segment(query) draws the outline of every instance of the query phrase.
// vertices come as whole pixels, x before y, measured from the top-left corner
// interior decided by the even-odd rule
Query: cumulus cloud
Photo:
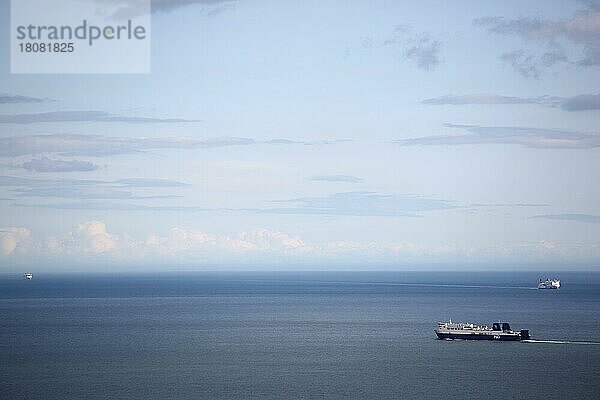
[[[40,103],[50,101],[54,101],[46,98],[40,98],[20,95],[16,95],[0,94],[0,104],[10,104],[33,103]]]
[[[0,123],[9,124],[51,123],[56,122],[114,122],[137,123],[170,123],[193,122],[199,122],[196,120],[191,120],[172,118],[166,119],[117,115],[102,111],[53,111],[53,112],[18,114],[4,114],[0,115]]]
[[[350,175],[317,175],[319,176],[314,176],[310,178],[311,181],[315,181],[336,182],[359,183],[363,182],[362,178]]]
[[[215,235],[204,233],[198,230],[191,229],[186,229],[175,227],[170,230],[168,235],[162,236],[151,234],[146,241],[146,245],[151,249],[158,252],[167,253],[197,249],[207,246],[214,246],[216,239]]]
[[[238,232],[234,235],[219,235],[195,229],[175,227],[163,234],[151,234],[144,240],[135,239],[125,233],[117,234],[110,231],[104,222],[92,220],[80,224],[70,232],[62,237],[50,236],[31,243],[31,250],[42,252],[38,255],[47,258],[53,256],[68,262],[75,260],[80,264],[95,260],[111,259],[111,262],[142,263],[159,260],[165,260],[199,266],[227,260],[234,260],[237,266],[256,259],[272,260],[285,257],[292,261],[306,260],[316,262],[339,260],[346,262],[353,260],[374,260],[398,262],[398,257],[415,260],[458,259],[465,261],[472,259],[488,259],[492,255],[497,258],[521,260],[525,258],[549,260],[556,257],[594,259],[599,255],[600,247],[599,243],[559,243],[548,240],[507,244],[479,248],[452,243],[428,244],[405,242],[384,243],[375,241],[363,242],[343,239],[313,243],[307,242],[298,236],[277,230],[264,228]],[[19,245],[30,237],[30,232],[23,228],[5,228],[0,231],[0,254],[6,256],[15,252]],[[19,252],[21,256],[27,253]]]
[[[467,256],[474,252],[474,248],[464,246],[444,244],[440,245],[430,245],[411,243],[389,243],[385,244],[374,242],[361,242],[345,240],[332,241],[327,243],[320,249],[322,253],[329,255],[345,255],[364,256],[366,255],[384,257],[396,257],[400,256],[405,257],[434,257],[454,255],[461,257]]]
[[[572,62],[582,67],[600,66],[600,10],[597,6],[597,3],[587,2],[585,8],[569,18],[551,20],[538,18],[528,18],[508,19],[498,16],[475,19],[474,23],[487,29],[489,33],[504,35],[518,35],[526,41],[541,43],[547,47],[540,53],[534,54],[519,50],[505,53],[502,57],[512,64],[518,72],[527,77],[537,77],[540,73],[540,67],[548,67],[561,62],[570,62],[561,47],[560,42],[578,46],[581,50],[578,58]]]
[[[92,171],[98,169],[98,165],[88,161],[72,160],[66,160],[52,159],[45,157],[37,159],[33,159],[22,164],[21,167],[29,171],[44,172],[73,172],[77,171],[81,172]]]
[[[425,145],[464,145],[487,144],[515,144],[535,148],[548,148],[583,149],[600,147],[600,135],[594,134],[589,134],[573,131],[556,130],[540,128],[514,127],[488,127],[473,125],[446,124],[447,127],[466,130],[467,133],[452,135],[439,135],[398,140],[394,142],[404,146]]]
[[[108,233],[106,229],[106,225],[102,222],[98,221],[90,221],[79,225],[77,230],[78,236],[82,241],[82,249],[84,252],[99,253],[105,253],[114,250],[116,246],[116,237]]]
[[[298,237],[277,230],[263,229],[256,229],[248,231],[241,231],[232,236],[226,235],[217,235],[198,230],[178,227],[173,227],[165,234],[152,233],[144,240],[136,240],[125,234],[119,235],[109,232],[105,223],[94,220],[79,224],[76,229],[62,238],[50,237],[46,238],[44,249],[55,255],[66,254],[100,254],[113,255],[121,257],[133,256],[141,258],[154,255],[171,256],[182,253],[197,254],[225,254],[269,253],[278,254],[298,253],[312,249]]]
[[[509,105],[520,104],[530,104],[554,107],[559,107],[564,110],[570,112],[575,111],[596,110],[600,110],[600,94],[587,94],[570,97],[547,96],[527,97],[522,97],[508,96],[493,94],[468,94],[466,95],[446,95],[435,98],[426,99],[422,101],[423,104],[432,105],[494,105],[505,104]]]
[[[49,236],[44,239],[38,239],[38,247],[45,253],[61,257],[68,256],[76,257],[78,261],[86,261],[86,256],[101,256],[116,257],[120,258],[125,257],[138,257],[141,255],[135,253],[139,247],[139,243],[126,234],[119,235],[109,232],[105,223],[97,220],[91,220],[78,225],[66,235],[58,237],[56,236]]]
[[[30,237],[31,233],[27,228],[20,228],[10,227],[0,229],[0,252],[4,255],[9,255],[13,253],[17,248],[23,242]]]
[[[277,230],[263,229],[256,229],[248,231],[240,231],[235,236],[223,235],[215,235],[199,231],[179,228],[172,228],[167,236],[151,235],[146,243],[149,251],[155,251],[162,254],[170,254],[174,252],[197,252],[225,254],[247,254],[251,253],[284,254],[300,253],[310,251],[312,248],[299,238]]]
[[[576,243],[562,243],[549,240],[541,240],[536,242],[524,243],[509,247],[505,247],[494,250],[501,255],[507,255],[512,256],[517,259],[522,259],[526,257],[533,259],[549,260],[553,261],[560,260],[564,260],[569,262],[578,259],[596,260],[600,252],[600,245],[597,243],[574,242]]]
[[[235,238],[222,238],[224,247],[237,252],[258,251],[281,251],[285,252],[290,251],[305,250],[309,250],[309,246],[297,236],[292,236],[283,232],[264,229],[257,229],[250,231],[240,231]]]
[[[155,257],[180,259],[181,256],[227,258],[245,256],[295,256],[334,257],[348,255],[390,256],[405,255],[413,256],[420,255],[439,255],[462,250],[456,246],[429,246],[406,243],[383,244],[374,242],[361,242],[346,240],[337,240],[319,243],[308,243],[298,236],[277,230],[262,228],[250,230],[243,230],[233,235],[218,235],[195,229],[174,227],[163,234],[152,233],[144,240],[136,240],[126,234],[117,235],[108,231],[105,223],[95,220],[80,224],[72,231],[60,238],[52,236],[44,238],[43,245],[36,247],[55,256],[75,256],[80,257],[101,255],[106,257],[125,258],[139,260]]]
[[[174,228],[165,236],[151,235],[145,243],[148,251],[164,255],[186,252],[208,254],[212,252],[223,255],[250,255],[255,254],[324,257],[351,256],[393,256],[404,255],[408,256],[437,255],[453,253],[462,254],[467,251],[464,247],[447,245],[431,246],[408,243],[396,243],[388,244],[373,242],[360,242],[348,240],[337,240],[318,243],[309,243],[297,236],[276,230],[262,228],[248,231],[241,231],[232,236],[224,235],[215,235],[199,231],[179,228]]]

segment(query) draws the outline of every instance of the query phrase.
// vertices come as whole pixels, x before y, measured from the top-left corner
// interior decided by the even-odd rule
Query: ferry
[[[24,279],[28,280],[32,280],[33,278],[33,274],[31,273],[25,273],[24,275]]]
[[[517,332],[511,330],[509,323],[503,322],[494,322],[491,329],[485,325],[478,325],[471,323],[453,323],[451,319],[449,322],[438,322],[438,328],[434,330],[438,339],[455,340],[453,339],[472,340],[510,341],[530,340],[529,330],[524,329]]]
[[[547,279],[543,282],[540,278],[538,285],[538,289],[558,289],[561,287],[561,283],[559,279]]]

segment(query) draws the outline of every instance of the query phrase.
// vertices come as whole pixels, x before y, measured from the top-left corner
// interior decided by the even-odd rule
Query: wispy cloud
[[[508,105],[523,104],[530,104],[554,107],[559,107],[566,111],[571,111],[600,110],[600,94],[587,94],[570,97],[547,96],[527,97],[522,97],[508,96],[493,94],[469,94],[465,95],[446,95],[439,97],[422,100],[422,104],[435,105],[495,105],[504,104]]]
[[[339,182],[356,183],[362,183],[363,179],[355,176],[349,175],[320,175],[318,176],[314,176],[309,179],[312,181]]]
[[[60,187],[47,187],[25,188],[17,188],[12,190],[17,196],[22,197],[60,198],[100,199],[126,199],[141,198],[138,196],[134,196],[132,192],[123,190],[118,190],[110,187],[98,186],[77,186],[67,187],[64,186]]]
[[[379,48],[388,48],[396,53],[402,60],[412,64],[421,70],[428,71],[432,70],[441,63],[442,42],[434,37],[430,32],[415,32],[408,24],[402,24],[394,27],[390,34],[378,39],[370,36],[362,36],[358,38],[359,50],[366,52],[371,52]],[[350,47],[346,47],[344,53],[344,58],[348,59],[351,55]]]
[[[471,94],[467,95],[446,95],[439,97],[422,100],[422,104],[435,105],[457,105],[480,104],[488,104],[492,105],[503,104],[535,104],[555,106],[561,102],[565,98],[548,96],[528,97],[524,97],[506,96],[494,94]]]
[[[136,195],[132,190],[139,188],[170,188],[186,186],[186,183],[164,179],[153,179],[141,178],[123,179],[112,181],[73,179],[38,179],[7,176],[0,176],[0,186],[10,188],[10,192],[20,197],[64,198],[87,199],[149,199],[178,197],[173,195]]]
[[[151,187],[155,188],[162,187],[179,187],[188,186],[188,184],[181,182],[172,180],[155,178],[129,178],[125,179],[120,179],[113,182],[127,187],[147,188]]]
[[[291,139],[281,138],[277,138],[273,139],[269,139],[260,143],[275,145],[281,145],[296,144],[309,146],[326,145],[331,145],[340,143],[351,142],[351,139],[336,139],[312,141],[295,140]]]
[[[561,104],[561,108],[567,111],[597,110],[600,110],[600,94],[587,94],[585,95],[580,95],[565,99]]]
[[[464,145],[487,144],[515,144],[535,148],[549,148],[583,149],[600,147],[600,135],[583,133],[579,132],[538,128],[516,127],[488,127],[473,125],[467,125],[445,124],[449,127],[465,130],[469,133],[453,135],[442,135],[402,139],[394,142],[404,146],[425,145]]]
[[[169,12],[177,8],[193,5],[212,6],[217,6],[232,5],[238,2],[236,0],[152,0],[152,12]]]
[[[403,58],[411,62],[421,69],[426,71],[434,69],[441,61],[440,56],[442,45],[440,41],[433,38],[428,32],[412,33],[411,29],[409,25],[397,25],[394,30],[391,36],[384,40],[383,46],[394,46],[402,48],[402,54]]]
[[[536,215],[531,218],[543,219],[558,220],[579,222],[592,223],[600,223],[600,215],[582,214],[546,214],[542,215]]]
[[[501,54],[499,58],[503,62],[511,65],[518,73],[524,77],[529,78],[538,78],[540,74],[540,71],[534,55],[521,49],[510,51]]]
[[[511,208],[530,207],[545,207],[549,206],[549,204],[541,203],[473,203],[469,205],[472,207],[507,207]]]
[[[406,24],[400,24],[395,26],[392,35],[384,40],[383,45],[386,46],[392,45],[401,44],[405,43],[407,36],[411,31],[410,25]]]
[[[527,50],[520,49],[502,53],[499,57],[501,61],[510,65],[520,74],[526,78],[538,78],[541,74],[542,68],[548,68],[558,63],[567,61],[567,58],[565,54],[562,50],[556,50],[548,51],[540,55],[539,55]]]
[[[420,216],[414,213],[425,211],[451,209],[459,206],[455,202],[446,200],[434,199],[417,196],[410,196],[381,194],[374,192],[356,191],[338,193],[322,197],[306,197],[277,201],[273,203],[283,203],[292,204],[292,207],[278,208],[268,208],[261,210],[262,213],[277,214],[337,215],[360,216],[394,216],[415,217]]]
[[[37,159],[33,159],[22,164],[19,166],[29,171],[44,172],[83,172],[92,171],[98,169],[98,165],[88,161],[52,159],[45,157]]]
[[[200,122],[197,120],[190,120],[175,118],[170,118],[164,119],[158,118],[127,116],[113,114],[103,111],[53,111],[53,112],[18,114],[0,114],[0,123],[9,124],[51,123],[58,122],[112,122],[135,123],[171,123]]]
[[[416,40],[416,43],[407,48],[404,55],[408,60],[413,62],[418,68],[425,70],[431,70],[437,66],[440,62],[441,41],[435,40],[428,36],[424,36]]]
[[[168,13],[180,8],[196,5],[202,7],[205,16],[211,17],[233,8],[238,0],[152,0],[151,5],[151,13]],[[131,18],[146,14],[149,10],[148,9],[146,0],[138,1],[131,1],[123,2],[123,0],[95,0],[99,3],[119,6],[111,16],[118,20]]]
[[[85,201],[30,203],[12,203],[16,207],[83,210],[105,210],[151,212],[197,212],[259,214],[308,215],[322,215],[371,216],[423,217],[422,212],[459,209],[470,210],[478,208],[532,208],[547,207],[549,204],[535,203],[468,203],[450,200],[437,199],[414,195],[391,195],[365,191],[345,192],[319,197],[304,197],[285,200],[270,201],[268,205],[279,204],[291,204],[289,207],[237,208],[211,208],[192,205],[153,205],[130,202],[131,200],[157,198],[162,196],[134,196],[130,192],[118,193],[124,189],[114,182],[100,182],[99,187],[115,191],[114,193],[102,191],[92,195],[86,192],[80,193],[81,183],[64,185],[72,191],[66,195],[59,193],[54,197],[90,199]],[[41,194],[45,189],[52,190],[51,186],[32,187]],[[10,184],[4,184],[4,186],[13,186],[20,181],[14,177]],[[109,200],[127,200],[127,202],[115,202]],[[26,194],[37,193],[31,189]],[[159,182],[154,187],[161,187]]]
[[[41,208],[59,210],[97,210],[155,212],[159,211],[164,212],[216,212],[247,211],[249,210],[215,209],[196,206],[176,205],[172,206],[162,205],[151,205],[135,203],[130,203],[107,201],[95,201],[92,198],[92,201],[78,202],[46,203],[39,204],[13,203],[11,206],[23,208]],[[140,199],[150,199],[159,197],[161,196],[145,196]],[[113,198],[105,198],[108,200],[120,200]],[[136,200],[130,196],[126,199]]]
[[[0,104],[11,104],[32,103],[36,103],[49,102],[54,100],[44,98],[32,97],[30,96],[16,95],[0,94]]]
[[[347,139],[340,139],[313,141],[301,141],[286,139],[273,139],[265,141],[257,141],[251,138],[226,137],[171,136],[154,138],[148,137],[116,137],[97,135],[65,134],[52,134],[50,135],[39,135],[17,136],[0,138],[0,157],[10,157],[26,155],[47,154],[55,154],[63,156],[103,156],[139,152],[162,149],[195,149],[234,146],[259,144],[278,145],[305,145],[309,146],[332,145],[351,141]]]
[[[62,134],[55,134],[51,135],[41,135],[19,136],[0,138],[0,157],[53,153],[65,156],[100,156],[120,154],[160,149],[168,149],[173,148],[184,149],[205,148],[254,144],[255,140],[247,138],[211,138],[179,136],[155,138],[143,137],[115,137],[96,135]]]
[[[528,77],[539,77],[541,68],[546,68],[562,62],[572,62],[577,65],[584,67],[600,65],[600,10],[594,2],[584,2],[586,8],[579,11],[570,18],[553,20],[537,18],[528,18],[508,19],[498,16],[479,18],[474,21],[475,24],[483,27],[493,34],[506,35],[517,35],[529,42],[539,42],[546,47],[540,52],[535,53],[523,50],[515,50],[504,53],[501,57],[510,64],[522,75]],[[579,58],[573,61],[569,60],[559,44],[560,40],[580,46],[581,50]]]

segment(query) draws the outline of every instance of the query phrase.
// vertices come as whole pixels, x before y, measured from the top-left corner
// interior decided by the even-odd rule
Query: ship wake
[[[522,340],[522,342],[527,343],[535,343],[556,344],[567,344],[588,345],[600,345],[600,342],[592,341],[584,341],[562,340],[535,340],[530,339],[526,340]]]

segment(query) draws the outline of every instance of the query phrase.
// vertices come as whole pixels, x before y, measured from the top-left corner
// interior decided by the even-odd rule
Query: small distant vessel
[[[444,339],[451,340],[455,339],[470,340],[484,340],[507,341],[517,341],[530,339],[529,330],[524,329],[517,332],[511,330],[509,323],[503,322],[494,322],[491,329],[485,325],[478,325],[471,323],[454,323],[450,320],[449,322],[438,322],[438,329],[433,330],[439,339]]]
[[[24,276],[25,279],[28,280],[32,280],[33,278],[33,274],[31,273],[25,273]]]
[[[540,278],[538,285],[538,289],[559,289],[561,285],[561,283],[559,279],[547,279],[544,281]]]

